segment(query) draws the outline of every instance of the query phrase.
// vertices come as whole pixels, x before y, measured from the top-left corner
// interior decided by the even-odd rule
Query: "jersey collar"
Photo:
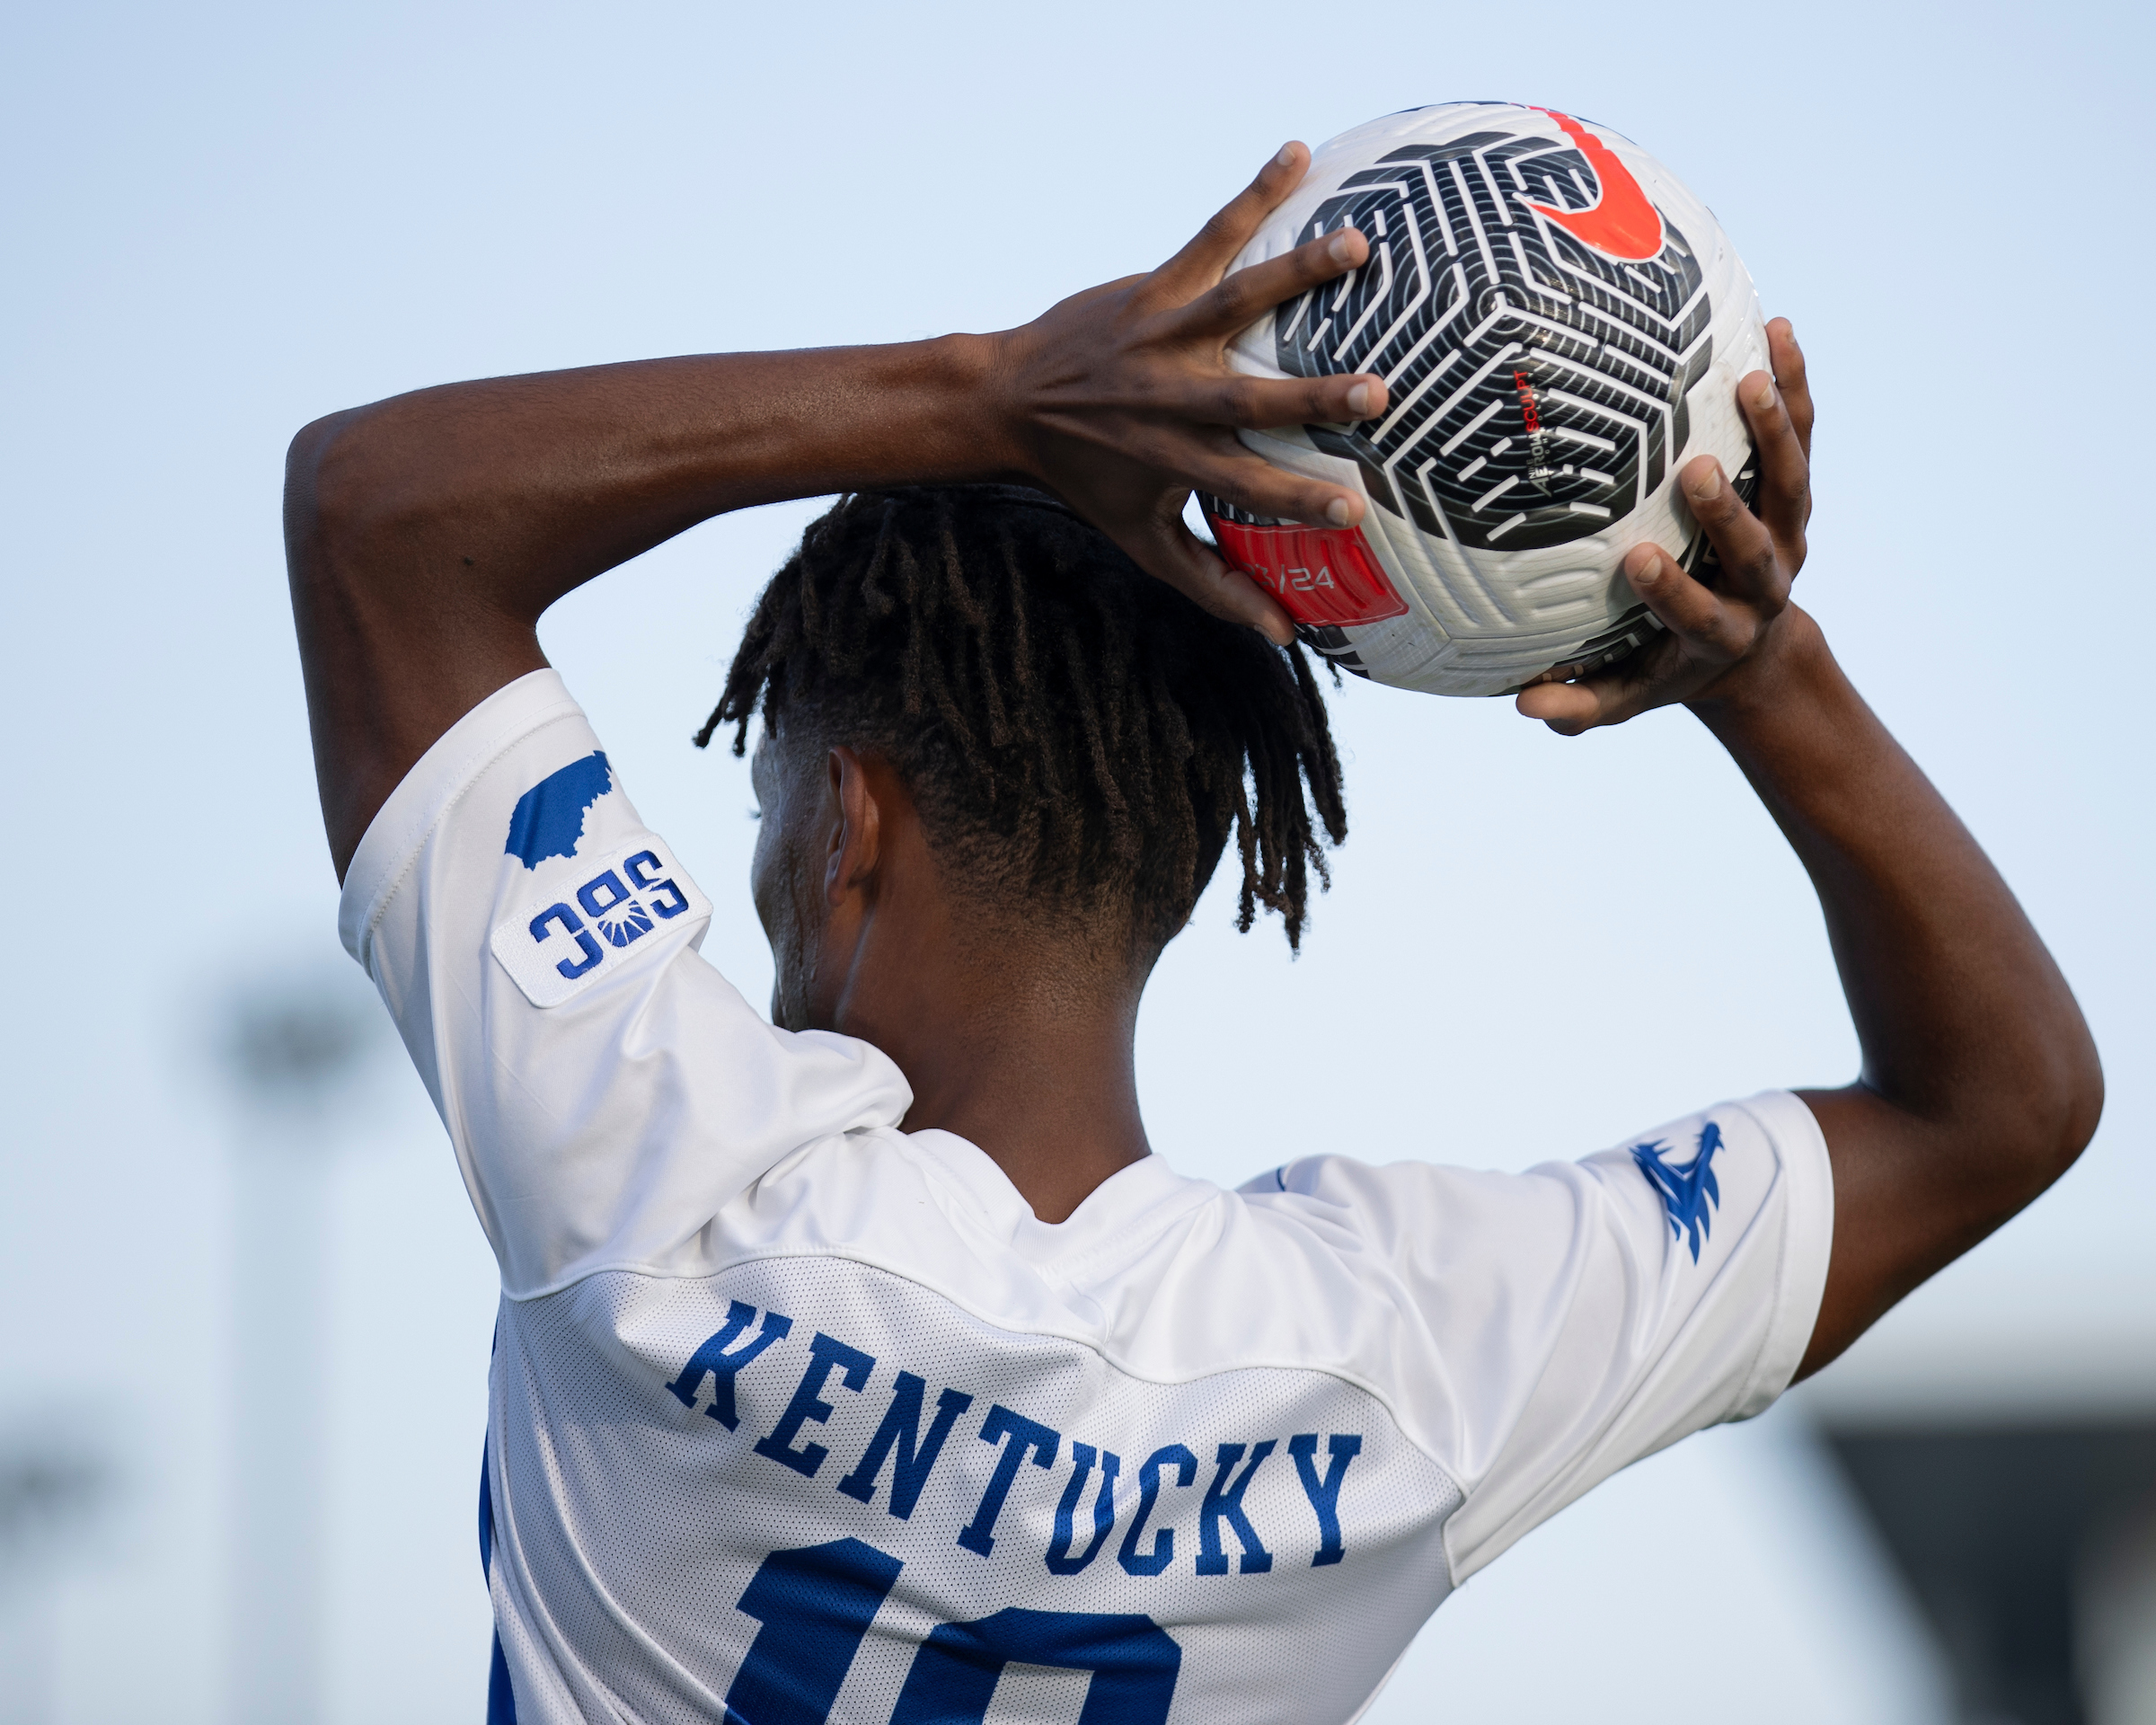
[[[974,1143],[939,1128],[906,1134],[909,1145],[960,1190],[967,1206],[997,1239],[1038,1269],[1068,1278],[1100,1260],[1128,1258],[1188,1210],[1222,1196],[1214,1183],[1177,1173],[1157,1153],[1126,1166],[1098,1185],[1065,1222],[1042,1223],[998,1163]]]

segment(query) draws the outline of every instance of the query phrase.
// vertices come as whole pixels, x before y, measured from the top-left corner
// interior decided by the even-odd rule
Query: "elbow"
[[[2094,1137],[2099,1124],[2106,1098],[2106,1084],[2100,1059],[2092,1037],[2077,1015],[2076,1025],[2079,1033],[2061,1062],[2063,1068],[2053,1109],[2054,1133],[2053,1143],[2059,1174],[2071,1165]]]
[[[295,578],[335,561],[338,548],[357,535],[365,495],[363,410],[349,410],[317,419],[297,431],[288,447],[285,464],[283,512],[287,556]]]
[[[2024,1183],[2021,1202],[2027,1202],[2061,1179],[2094,1137],[2105,1102],[2105,1079],[2097,1048],[2080,1013],[2070,1005],[2057,1033],[2025,1057],[2009,1101],[2001,1110],[1999,1142]]]
[[[287,447],[283,509],[288,562],[294,583],[372,584],[438,551],[445,532],[470,506],[470,491],[454,458],[454,443],[429,416],[424,402],[407,395],[325,415],[301,428]]]
[[[1937,1199],[1958,1219],[1957,1252],[1966,1250],[2035,1200],[2065,1174],[2096,1135],[2105,1101],[2105,1077],[2093,1039],[2071,996],[2062,991],[2061,1011],[2002,1025],[1934,1075],[1930,1107],[1903,1105],[1931,1148]],[[1866,1087],[1889,1100],[1894,1091],[1867,1076]]]

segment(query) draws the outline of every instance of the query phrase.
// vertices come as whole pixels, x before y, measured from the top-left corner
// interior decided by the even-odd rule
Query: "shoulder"
[[[1809,1109],[1786,1091],[1714,1105],[1577,1159],[1543,1161],[1519,1172],[1467,1168],[1412,1160],[1381,1164],[1331,1154],[1296,1160],[1246,1182],[1238,1194],[1251,1205],[1308,1226],[1347,1231],[1368,1243],[1423,1253],[1450,1234],[1466,1234],[1487,1242],[1514,1235],[1536,1239],[1595,1220],[1665,1218],[1680,1230],[1708,1228],[1728,1202],[1745,1209],[1791,1182],[1810,1188],[1825,1176],[1824,1141]]]

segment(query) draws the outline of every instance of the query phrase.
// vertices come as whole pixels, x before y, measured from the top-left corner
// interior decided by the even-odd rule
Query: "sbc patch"
[[[568,891],[538,897],[493,929],[490,943],[496,957],[535,1007],[547,1008],[561,1004],[630,960],[641,942],[685,915],[697,919],[710,915],[710,902],[678,867],[662,840],[645,833],[608,855],[580,865],[581,882]]]

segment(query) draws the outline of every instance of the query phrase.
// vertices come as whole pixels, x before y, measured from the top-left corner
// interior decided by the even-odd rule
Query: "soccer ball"
[[[1625,553],[1653,540],[1697,570],[1710,553],[1673,480],[1678,465],[1701,452],[1716,455],[1748,501],[1756,485],[1754,450],[1734,395],[1738,378],[1767,365],[1767,341],[1752,280],[1711,213],[1660,164],[1619,136],[1554,111],[1504,103],[1454,103],[1408,111],[1344,133],[1317,151],[1305,181],[1243,251],[1235,267],[1260,262],[1332,229],[1356,226],[1372,246],[1365,266],[1280,306],[1238,336],[1229,353],[1235,369],[1265,378],[1374,373],[1389,386],[1383,416],[1365,422],[1241,432],[1242,442],[1280,467],[1361,491],[1369,505],[1358,529],[1314,528],[1260,517],[1200,495],[1221,552],[1277,597],[1311,645],[1342,667],[1400,687],[1454,696],[1510,693],[1552,668],[1572,675],[1619,659],[1660,628],[1621,573]]]

